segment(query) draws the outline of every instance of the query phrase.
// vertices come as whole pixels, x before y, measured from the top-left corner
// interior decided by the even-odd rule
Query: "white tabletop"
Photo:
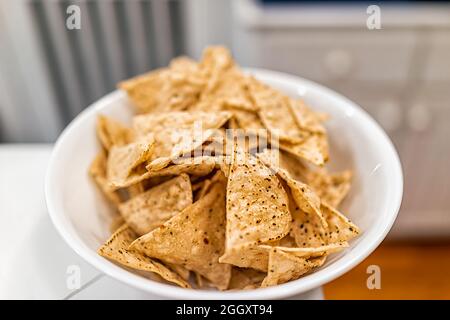
[[[154,296],[121,283],[101,273],[89,265],[77,255],[71,249],[62,239],[54,228],[48,215],[45,202],[44,191],[44,177],[52,146],[43,144],[25,145],[0,145],[0,242],[2,246],[2,251],[0,255],[0,299],[159,299]],[[320,288],[297,297],[295,299],[320,299],[324,298]],[[79,272],[80,278],[80,285],[78,289],[73,288],[73,272]]]

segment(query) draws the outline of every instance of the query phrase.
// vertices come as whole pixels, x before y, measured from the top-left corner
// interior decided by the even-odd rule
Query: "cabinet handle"
[[[324,65],[327,72],[331,77],[336,78],[342,78],[348,76],[351,72],[354,62],[351,53],[345,50],[341,49],[334,49],[328,52],[327,52],[324,58]]]
[[[376,112],[376,117],[382,126],[384,128],[388,131],[393,131],[399,128],[401,124],[402,120],[402,115],[400,107],[396,101],[390,100],[385,100],[378,105]]]
[[[407,117],[407,122],[410,129],[419,132],[424,131],[430,126],[431,120],[431,113],[429,109],[426,105],[420,104],[415,104],[408,110]]]

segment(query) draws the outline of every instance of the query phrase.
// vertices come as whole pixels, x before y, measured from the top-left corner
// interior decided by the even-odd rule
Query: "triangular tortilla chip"
[[[257,111],[257,106],[254,104],[249,92],[248,87],[249,78],[242,74],[241,70],[237,68],[231,68],[221,79],[220,88],[215,93],[222,101],[222,107],[231,107],[239,109],[253,111]]]
[[[206,195],[158,228],[134,241],[130,248],[134,249],[147,255],[171,263],[180,264],[188,269],[199,273],[220,289],[225,290],[228,285],[231,273],[231,267],[227,264],[219,263],[218,259],[224,250],[225,240],[224,228],[225,224],[225,178],[220,182],[215,183]]]
[[[204,176],[212,172],[216,165],[217,160],[213,157],[194,157],[196,158],[177,159],[176,162],[162,169],[154,171],[147,171],[144,167],[144,171],[140,173],[134,174],[127,178],[123,180],[119,181],[113,181],[112,186],[116,188],[128,187],[129,186],[148,179],[152,178],[168,176],[173,176],[178,175],[182,173],[186,173],[195,176]]]
[[[133,103],[138,112],[142,113],[162,111],[163,109],[159,100],[159,95],[164,85],[164,82],[167,77],[168,70],[164,69],[160,69],[155,71],[154,71],[129,79],[118,84],[118,88],[126,91],[127,95]]]
[[[127,223],[134,231],[139,236],[143,235],[158,227],[171,218],[180,212],[193,202],[191,185],[189,177],[186,173],[181,175],[152,188],[149,190],[123,203],[119,206],[119,210]]]
[[[292,197],[297,205],[302,210],[308,213],[313,214],[317,216],[322,226],[326,228],[327,227],[327,223],[322,214],[320,208],[320,199],[309,186],[299,181],[292,179],[285,171],[281,170],[279,173],[286,183],[290,189]]]
[[[149,133],[153,133],[155,138],[155,146],[147,170],[158,170],[163,168],[173,160],[181,155],[185,155],[203,144],[203,142],[215,133],[215,129],[221,128],[232,115],[230,112],[219,112],[213,113],[199,112],[195,113],[183,112],[171,112],[162,114],[151,114],[138,116],[133,119],[133,128],[137,133],[141,135]]]
[[[314,190],[318,194],[322,201],[326,202],[333,207],[337,208],[342,201],[346,196],[350,189],[352,176],[352,172],[350,170],[346,170],[341,172],[335,173],[330,174],[325,168],[319,168],[313,171],[309,171],[307,175],[307,182]]]
[[[206,283],[205,284],[206,280],[206,278],[205,280],[203,276],[202,278],[202,275],[196,272],[195,273],[195,277],[196,283],[198,288],[204,288]]]
[[[129,97],[137,109],[140,113],[178,111],[184,110],[197,102],[198,97],[206,84],[206,80],[203,76],[198,64],[194,61],[185,57],[181,57],[173,60],[168,68],[159,69],[119,83],[118,87],[126,91]]]
[[[278,151],[266,149],[263,153],[256,154],[260,159],[274,170],[283,179],[290,190],[289,199],[289,207],[293,220],[292,228],[291,232],[295,239],[298,246],[304,247],[308,246],[315,247],[321,246],[325,244],[347,241],[354,237],[359,233],[359,229],[344,216],[324,201],[322,201],[314,191],[307,185],[291,178],[288,172],[282,168],[276,166]]]
[[[184,280],[188,282],[190,278],[190,270],[189,270],[184,267],[180,265],[175,264],[165,263],[166,266],[175,272]]]
[[[305,182],[309,184],[309,180],[307,180],[307,176],[310,170],[301,160],[281,150],[280,150],[278,155],[279,167],[287,171],[292,178],[296,180]]]
[[[310,187],[304,183],[291,178],[290,174],[283,168],[279,167],[279,160],[277,160],[279,156],[279,151],[275,149],[267,149],[263,152],[257,154],[257,157],[279,175],[289,188],[293,199],[298,207],[302,210],[306,212],[317,216],[322,226],[326,228],[327,224],[320,210],[320,199]]]
[[[200,188],[195,192],[194,201],[196,201],[203,197],[209,189],[209,188],[211,184],[211,180],[209,179],[205,179],[198,184],[200,184]]]
[[[205,89],[202,94],[205,95],[209,95],[210,92],[214,91],[220,82],[223,75],[226,71],[233,67],[234,63],[230,52],[227,48],[220,46],[210,46],[203,51],[202,58],[199,64],[203,74],[207,77],[208,81]]]
[[[182,111],[186,110],[197,102],[199,96],[203,90],[206,84],[206,80],[203,75],[201,70],[196,62],[186,57],[182,57],[173,60],[170,65],[170,71],[164,79],[165,80],[161,90],[158,95],[158,101],[159,105],[158,109],[168,112],[173,111]]]
[[[110,150],[107,162],[107,176],[108,182],[112,185],[120,185],[130,177],[140,165],[146,162],[150,158],[154,142],[153,134],[149,134],[139,138],[137,141],[123,146],[113,146]]]
[[[335,243],[313,248],[311,247],[302,248],[300,247],[284,247],[278,246],[260,245],[259,247],[260,249],[269,251],[275,248],[279,251],[287,252],[298,257],[307,258],[314,258],[319,257],[333,253],[338,252],[348,247],[348,242],[338,242],[340,243]]]
[[[108,150],[113,146],[122,146],[132,141],[133,135],[131,130],[119,122],[109,117],[100,114],[97,118],[96,128],[98,137],[104,148]]]
[[[128,194],[128,199],[130,199],[144,192],[145,190],[145,188],[144,183],[140,182],[130,186],[126,189]]]
[[[321,208],[322,215],[327,223],[327,228],[323,227],[316,215],[309,214],[298,207],[290,208],[293,219],[293,222],[291,232],[298,246],[303,247],[318,247],[326,245],[348,241],[357,236],[360,232],[359,228],[343,215],[335,209],[325,203],[322,203]]]
[[[299,207],[290,194],[290,204],[289,208],[293,219],[291,234],[295,240],[297,246],[302,247],[319,247],[324,245],[327,243],[325,237],[326,229],[321,222],[319,218],[316,214],[312,214],[304,211]]]
[[[250,93],[258,110],[258,114],[261,121],[271,134],[279,138],[280,141],[285,141],[291,143],[302,143],[308,135],[298,126],[290,107],[290,98],[284,95],[280,92],[252,78],[249,82],[250,89]]]
[[[210,178],[212,179],[206,179],[204,180],[200,190],[197,193],[195,201],[204,197],[210,190],[213,185],[218,182],[220,183],[224,182],[222,180],[225,178],[224,173],[220,171],[216,171],[216,173]]]
[[[264,271],[266,271],[268,254],[256,246],[263,243],[275,242],[284,237],[290,231],[291,217],[287,205],[287,195],[280,182],[270,169],[255,157],[238,149],[236,144],[230,168],[227,187],[227,210],[226,253],[220,258],[220,262],[229,263],[241,267],[249,267]]]
[[[344,241],[348,241],[354,238],[360,233],[360,229],[346,217],[341,213],[326,203],[322,203],[321,210],[328,224],[327,234],[325,232],[325,237],[327,244],[336,243]]]
[[[236,148],[231,164],[227,187],[227,249],[244,244],[257,244],[269,241],[278,240],[285,236],[289,231],[291,220],[290,214],[287,206],[288,202],[287,195],[278,179],[269,168],[264,165],[259,159],[247,153],[242,152]]]
[[[107,159],[104,151],[102,149],[95,158],[90,167],[89,173],[96,183],[99,188],[105,196],[113,205],[117,206],[121,202],[121,198],[109,184],[106,177],[106,165]]]
[[[153,133],[158,141],[159,135],[158,134],[167,130],[186,129],[217,129],[223,126],[232,115],[230,112],[223,111],[218,113],[200,112],[193,113],[189,112],[170,112],[159,114],[153,114],[139,115],[133,118],[132,126],[138,135],[144,135],[149,133]],[[162,140],[162,142],[170,142],[166,141]]]
[[[252,269],[247,268],[243,268],[233,267],[232,270],[232,274],[228,290],[244,290],[255,289],[260,287],[261,283],[265,277],[265,273]]]
[[[197,192],[202,189],[205,182],[210,180],[207,179],[205,180],[195,181],[191,181],[192,185],[192,190],[194,193]]]
[[[242,110],[257,111],[256,107],[254,104],[248,91],[248,77],[243,74],[238,68],[230,68],[230,69],[223,71],[217,82],[213,84],[214,80],[210,81],[210,89],[202,93],[201,97],[197,104],[192,107],[189,111],[210,111],[222,110],[229,107],[237,108]]]
[[[279,245],[277,246],[286,247],[297,247],[297,245],[293,236],[290,235],[292,234],[289,234],[287,235],[279,241]]]
[[[297,143],[291,143],[284,141],[280,141],[279,148],[293,155],[306,160],[318,166],[323,166],[328,160],[329,156],[328,143],[326,135],[322,134],[309,134],[304,140],[303,142]]]
[[[102,256],[119,263],[127,267],[138,270],[156,273],[166,280],[185,288],[190,288],[190,285],[177,274],[160,263],[153,260],[138,252],[128,249],[129,245],[137,238],[136,234],[125,224],[115,232],[105,244],[98,249],[98,253]]]
[[[322,123],[323,115],[315,113],[315,112],[308,108],[304,102],[300,100],[295,100],[291,99],[289,105],[292,112],[295,120],[298,126],[302,129],[313,133],[317,133],[326,134],[326,131]]]
[[[324,263],[326,258],[324,257],[312,259],[305,259],[280,250],[276,248],[271,248],[269,255],[268,273],[266,277],[262,282],[261,287],[266,287],[281,284],[292,280],[296,280],[306,273],[320,266]]]
[[[206,139],[202,145],[193,151],[194,155],[198,156],[199,153],[203,156],[221,156],[226,154],[226,134],[224,129],[216,129],[211,136]]]
[[[253,243],[247,243],[245,244],[240,244],[226,249],[226,252],[220,257],[219,262],[224,263],[232,264],[232,265],[244,268],[253,268],[253,269],[265,272],[267,271],[268,256],[268,252],[263,246],[263,248]],[[269,246],[278,244],[278,241],[271,242],[267,242],[265,245]]]
[[[233,107],[228,106],[227,109],[233,113],[233,116],[237,123],[237,127],[248,130],[258,130],[263,129],[265,128],[258,115],[256,112],[241,109]]]

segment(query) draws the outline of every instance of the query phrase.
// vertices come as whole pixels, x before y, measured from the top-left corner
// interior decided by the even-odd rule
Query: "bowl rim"
[[[225,292],[193,289],[186,289],[143,278],[124,269],[100,256],[83,242],[77,235],[68,217],[62,215],[63,209],[54,198],[58,186],[58,180],[54,170],[56,166],[67,137],[88,118],[99,111],[103,106],[117,99],[124,94],[121,90],[116,90],[106,95],[93,103],[80,113],[63,131],[55,143],[47,169],[45,180],[45,196],[48,210],[53,224],[67,244],[81,257],[100,272],[131,286],[161,297],[176,299],[278,299],[294,296],[318,287],[335,279],[351,269],[361,262],[376,249],[386,236],[394,223],[401,205],[403,193],[403,176],[401,164],[397,153],[389,137],[372,117],[360,107],[342,95],[326,87],[301,77],[265,69],[245,68],[245,71],[258,77],[274,79],[277,83],[296,84],[309,87],[324,93],[331,99],[345,103],[351,112],[361,120],[365,122],[365,127],[373,134],[377,136],[378,143],[382,145],[390,160],[390,166],[393,170],[390,174],[394,192],[391,196],[391,206],[388,218],[383,221],[379,233],[372,237],[368,245],[363,248],[352,248],[353,255],[346,260],[345,255],[333,262],[333,267],[329,270],[320,270],[307,276],[281,285],[253,290],[231,291]]]

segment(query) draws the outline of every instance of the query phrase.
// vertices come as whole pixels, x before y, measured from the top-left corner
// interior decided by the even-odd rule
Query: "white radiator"
[[[81,0],[77,1],[55,0],[5,0],[0,2],[0,138],[6,141],[53,141],[62,128],[85,107],[106,93],[114,89],[117,82],[126,78],[167,64],[173,56],[184,53],[184,2],[180,0]],[[66,19],[70,16],[66,12],[67,7],[73,4],[78,5],[81,11],[81,30],[67,30]]]

